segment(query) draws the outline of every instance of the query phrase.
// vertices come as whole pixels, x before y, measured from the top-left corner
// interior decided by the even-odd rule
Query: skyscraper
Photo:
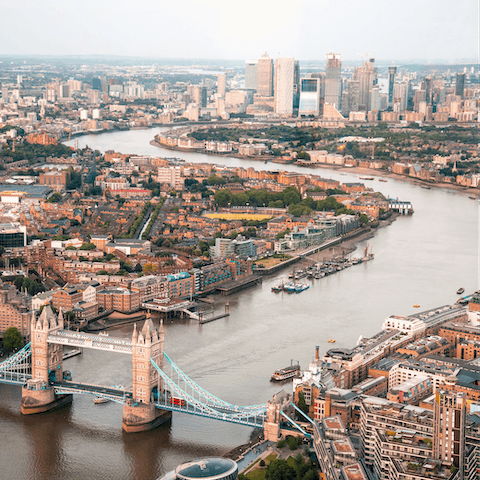
[[[463,475],[463,469],[465,449],[466,402],[465,394],[461,392],[453,392],[446,390],[436,391],[434,403],[434,432],[433,453],[438,460],[453,462],[458,467]]]
[[[377,84],[377,70],[374,65],[375,59],[371,57],[368,62],[365,62],[363,67],[355,67],[354,75],[353,78],[359,81],[359,91],[360,95],[359,102],[359,110],[369,111],[371,110],[370,99],[370,93],[373,86]]]
[[[329,53],[327,54],[326,67],[325,96],[325,103],[333,105],[338,111],[340,107],[341,91],[341,81],[340,77],[341,67],[341,59],[340,54]]]
[[[388,69],[389,74],[388,77],[388,82],[389,80],[388,87],[388,104],[389,106],[393,105],[393,92],[395,80],[396,70],[397,72],[397,67],[395,66],[390,66]]]
[[[247,60],[245,63],[245,88],[252,90],[257,90],[257,74],[258,60]]]
[[[293,115],[294,95],[296,70],[298,71],[294,58],[277,58],[275,65],[275,87],[274,91],[275,103],[275,113],[289,116]]]
[[[320,78],[303,78],[300,82],[300,90],[299,115],[311,115],[318,116],[320,109]]]
[[[257,93],[263,96],[273,96],[273,62],[270,56],[266,53],[258,60],[257,69]]]
[[[456,76],[456,86],[455,93],[463,98],[464,96],[465,77],[465,73],[457,73]]]
[[[223,97],[225,96],[226,88],[226,74],[224,73],[218,75],[217,92],[218,95]]]

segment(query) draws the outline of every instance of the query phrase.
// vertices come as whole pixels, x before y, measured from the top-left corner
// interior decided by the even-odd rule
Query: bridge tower
[[[33,315],[31,326],[31,351],[32,377],[22,389],[21,411],[24,415],[44,412],[72,401],[72,395],[56,395],[51,382],[63,380],[63,346],[48,343],[48,334],[64,329],[64,321],[62,311],[56,316],[50,306],[46,305],[37,321]]]
[[[163,356],[164,338],[163,321],[158,331],[154,326],[149,313],[141,331],[137,333],[137,328],[135,323],[132,338],[133,391],[133,399],[123,406],[123,429],[127,432],[138,432],[153,429],[171,418],[171,412],[157,409],[154,403],[163,393],[163,382],[150,362],[150,357],[161,369],[163,365]]]

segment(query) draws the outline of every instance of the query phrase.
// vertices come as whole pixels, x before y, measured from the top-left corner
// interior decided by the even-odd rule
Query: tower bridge
[[[140,331],[134,326],[131,340],[116,338],[108,335],[74,332],[64,329],[64,319],[61,310],[57,316],[49,306],[45,306],[38,319],[31,320],[31,342],[0,364],[0,383],[22,386],[21,412],[26,415],[44,412],[71,402],[74,394],[93,395],[111,400],[123,405],[122,427],[127,432],[136,432],[148,430],[170,420],[174,411],[252,427],[263,428],[266,439],[277,440],[281,434],[280,425],[285,409],[290,409],[291,396],[284,393],[276,395],[273,399],[265,404],[246,406],[239,406],[222,400],[204,389],[182,371],[164,351],[164,336],[163,323],[158,330],[148,317]],[[74,382],[64,378],[63,365],[63,346],[92,349],[132,355],[132,389]]]

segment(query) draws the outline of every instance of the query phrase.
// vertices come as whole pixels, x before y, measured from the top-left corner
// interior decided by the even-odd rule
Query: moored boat
[[[309,285],[305,283],[301,284],[295,284],[295,292],[298,293],[299,293],[309,288]]]

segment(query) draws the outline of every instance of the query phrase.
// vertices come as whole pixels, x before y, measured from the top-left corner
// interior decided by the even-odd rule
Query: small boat
[[[427,189],[431,189],[431,187],[423,185],[420,185],[421,188]]]
[[[329,339],[328,342],[330,343],[334,343],[337,341],[334,339]]]
[[[417,304],[412,307],[416,308],[419,308],[421,306]]]
[[[300,293],[305,290],[309,288],[309,285],[305,283],[301,284],[295,284],[295,291],[296,293]]]
[[[366,180],[374,180],[374,177],[359,177],[359,179]]]
[[[94,399],[94,403],[97,404],[101,404],[110,402],[111,400],[107,398],[103,397],[95,397]]]
[[[464,293],[465,289],[462,287],[458,289],[456,293],[459,294],[460,294]]]
[[[383,179],[379,179],[380,182],[387,182],[387,180]]]
[[[271,287],[271,291],[277,293],[282,291],[283,289],[282,285],[275,285]]]
[[[469,196],[470,199],[476,200],[477,198],[473,196]]]

